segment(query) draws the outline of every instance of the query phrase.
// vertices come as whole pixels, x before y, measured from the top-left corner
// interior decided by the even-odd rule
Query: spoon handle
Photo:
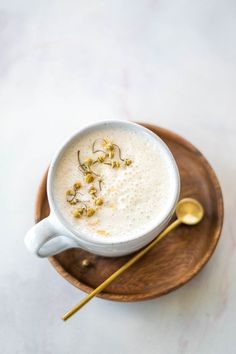
[[[109,284],[127,269],[137,261],[156,245],[159,241],[171,231],[179,225],[181,224],[181,220],[177,219],[172,223],[163,231],[149,244],[144,248],[136,254],[128,261],[116,271],[111,275],[95,289],[67,312],[61,317],[64,321],[66,320],[75,313],[94,297],[95,295],[99,293]]]

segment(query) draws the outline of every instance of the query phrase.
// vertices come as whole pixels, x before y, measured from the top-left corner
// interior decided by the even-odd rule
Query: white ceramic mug
[[[104,256],[112,257],[125,255],[133,252],[141,248],[150,242],[162,231],[169,221],[173,214],[179,197],[180,185],[180,181],[178,169],[175,161],[170,151],[164,142],[155,134],[141,125],[125,121],[112,120],[97,123],[89,126],[79,131],[62,145],[53,159],[49,169],[47,183],[47,192],[50,209],[50,215],[29,230],[25,237],[25,244],[29,251],[40,257],[46,257],[54,255],[70,248],[81,248],[93,253]],[[100,238],[96,241],[92,240],[88,235],[84,235],[73,229],[69,222],[63,219],[59,213],[55,204],[53,194],[53,188],[52,188],[56,167],[63,153],[73,141],[78,141],[81,134],[85,133],[92,129],[100,129],[103,125],[116,126],[123,126],[130,129],[142,131],[153,139],[154,138],[156,142],[168,157],[171,163],[173,174],[173,187],[172,203],[164,216],[161,220],[157,220],[156,226],[144,234],[139,235],[135,238],[126,240],[122,238],[122,240],[115,242],[108,238],[104,239]]]

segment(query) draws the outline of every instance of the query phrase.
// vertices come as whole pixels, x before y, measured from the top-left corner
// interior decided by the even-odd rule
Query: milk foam
[[[79,137],[77,141],[72,143],[63,154],[57,166],[54,178],[53,189],[54,200],[61,215],[77,231],[96,239],[107,238],[111,238],[115,240],[120,239],[132,238],[156,225],[157,221],[165,214],[173,200],[173,167],[170,158],[156,140],[142,131],[134,130],[118,127],[112,127],[107,126],[95,131],[90,131]],[[81,150],[81,160],[92,155],[91,150],[93,141],[99,137],[108,139],[120,146],[123,156],[128,158],[133,161],[132,165],[115,169],[103,164],[98,165],[92,169],[103,176],[104,182],[99,196],[103,197],[105,202],[91,218],[83,217],[78,219],[73,217],[72,212],[75,207],[70,205],[66,200],[65,191],[69,189],[79,179],[82,183],[82,187],[80,191],[84,196],[84,200],[88,199],[88,189],[89,185],[84,182],[82,173],[78,170],[77,151]],[[108,235],[103,235],[99,234],[99,230],[105,230]]]

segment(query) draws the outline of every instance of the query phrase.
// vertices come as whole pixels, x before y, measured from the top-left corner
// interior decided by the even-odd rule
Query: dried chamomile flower
[[[76,218],[80,218],[83,214],[83,210],[85,209],[81,208],[77,208],[73,210],[73,216]]]
[[[85,163],[87,166],[91,166],[93,163],[93,159],[89,157],[85,159]]]
[[[74,192],[72,189],[68,189],[66,192],[66,195],[69,196],[74,196],[75,193]]]
[[[92,195],[95,195],[97,192],[96,188],[92,185],[89,189],[89,193]]]
[[[94,215],[95,213],[95,209],[93,208],[88,208],[87,211],[87,216],[90,217]]]
[[[107,144],[112,142],[108,139],[105,138],[101,140],[103,140],[103,146],[105,146]]]
[[[105,156],[104,155],[100,155],[97,157],[97,161],[101,163],[103,163],[105,160]]]
[[[111,161],[111,167],[114,168],[119,168],[120,166],[120,162],[115,160],[113,161]]]
[[[114,158],[114,151],[109,151],[108,156],[110,159]]]
[[[81,183],[82,182],[78,181],[74,183],[74,188],[77,189],[81,188]]]
[[[87,173],[85,177],[85,181],[86,183],[90,183],[94,181],[94,177],[91,173]]]
[[[97,199],[96,197],[95,204],[96,206],[100,206],[104,203],[104,199],[102,197],[98,197]]]
[[[78,202],[78,200],[76,199],[72,199],[72,200],[68,202],[72,205],[76,205]]]
[[[124,162],[125,166],[128,166],[132,164],[132,160],[129,159],[125,159]]]
[[[109,151],[113,151],[114,149],[114,145],[111,143],[112,142],[106,139],[104,139],[104,144],[103,145],[105,149],[105,150]]]

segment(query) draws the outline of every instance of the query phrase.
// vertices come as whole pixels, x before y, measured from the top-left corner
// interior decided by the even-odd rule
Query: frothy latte
[[[157,222],[163,218],[173,202],[173,196],[175,188],[173,184],[173,163],[165,149],[156,139],[144,131],[117,126],[108,126],[86,131],[64,151],[56,167],[53,183],[53,196],[57,209],[66,222],[77,232],[91,237],[95,240],[102,239],[123,240],[134,238],[156,226]],[[79,166],[78,157],[78,150],[81,164],[91,158],[91,169],[94,173],[94,179],[90,181],[86,180],[86,172]],[[80,183],[75,199],[80,200],[74,204],[68,201],[68,193],[78,181]],[[104,146],[104,141],[118,146],[121,152],[121,157],[117,147],[112,152]],[[106,156],[104,161],[95,162],[99,156]],[[95,212],[88,216],[85,211],[92,208]],[[80,215],[76,215],[75,209],[82,210]],[[125,165],[125,158],[133,163]],[[99,206],[96,201],[99,197],[102,202]],[[118,161],[118,165],[114,166],[111,161]],[[96,194],[91,193],[92,187],[96,190]],[[72,191],[69,200],[73,199]],[[93,153],[96,149],[101,151]],[[96,140],[96,147],[93,146]]]

